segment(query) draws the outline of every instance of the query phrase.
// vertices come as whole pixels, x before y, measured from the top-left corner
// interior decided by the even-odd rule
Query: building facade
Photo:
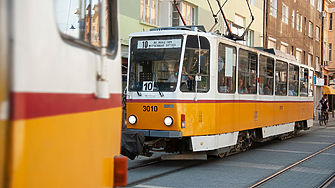
[[[267,4],[265,12],[265,23],[266,27],[265,42],[264,44],[265,48],[274,48],[282,51],[295,57],[298,62],[314,67],[316,78],[314,79],[321,80],[323,77],[323,73],[321,65],[322,56],[321,49],[323,47],[322,40],[322,35],[323,13],[322,15],[323,7],[323,0],[267,0]],[[316,84],[314,89],[315,93],[315,103],[317,103],[322,93],[321,87],[322,85],[321,81]]]
[[[324,50],[323,54],[324,64],[324,70],[325,82],[328,86],[329,84],[333,85],[335,84],[334,80],[335,76],[335,62],[333,61],[334,57],[334,52],[333,48],[335,43],[335,27],[333,22],[335,14],[335,2],[329,1],[331,0],[327,0],[325,1],[324,16],[324,41],[323,46]]]

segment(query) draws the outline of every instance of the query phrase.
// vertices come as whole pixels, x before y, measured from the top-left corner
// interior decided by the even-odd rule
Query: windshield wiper
[[[157,88],[160,95],[162,98],[164,95],[164,93],[160,91],[159,86],[158,88],[158,84],[157,83]]]
[[[160,96],[163,97],[164,95],[164,93],[160,91],[158,84],[158,82],[155,82],[156,87],[158,92],[159,92]]]
[[[142,96],[142,95],[137,89],[136,93],[137,91],[138,96]]]

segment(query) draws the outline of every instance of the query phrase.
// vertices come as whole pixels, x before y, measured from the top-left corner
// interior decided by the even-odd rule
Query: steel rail
[[[217,160],[213,159],[212,160],[200,161],[199,162],[199,163],[194,164],[186,166],[169,171],[155,175],[154,175],[150,177],[145,178],[131,182],[127,184],[127,187],[133,186],[141,183],[144,182],[161,177],[177,172],[179,172],[179,171],[191,168],[205,164],[215,161]]]
[[[320,185],[318,188],[324,188],[328,187],[331,183],[333,183],[334,180],[335,182],[335,173],[334,173],[321,184]]]
[[[161,160],[160,157],[158,157],[156,158],[152,161],[148,163],[143,164],[131,167],[128,168],[128,171],[143,167],[151,165],[158,163],[165,162]]]
[[[313,154],[293,164],[279,171],[264,179],[249,187],[250,188],[258,187],[259,186],[271,180],[287,171],[300,164],[310,159],[331,148],[335,146],[335,143],[333,143],[333,144]]]
[[[128,185],[127,183],[127,187],[137,185],[143,182],[144,182],[157,178],[161,177],[183,170],[191,168],[202,165],[208,163],[214,162],[221,159],[222,158],[213,158],[205,161],[199,161],[199,163],[194,164],[175,169],[167,172],[162,173],[138,180],[131,182],[130,181]],[[282,173],[283,173],[285,169],[286,171],[294,167],[293,165],[297,165],[313,157],[334,146],[335,146],[335,142],[334,144],[316,153],[315,153],[308,157],[280,171]],[[161,160],[158,156],[155,160],[144,164],[128,168],[129,171],[132,170],[156,164],[163,162],[167,162],[168,161]],[[307,132],[300,132],[296,134],[295,133],[294,137],[299,137],[309,133]],[[323,126],[318,129],[312,131],[312,132],[320,130],[325,129],[328,127],[332,127],[332,125],[326,125],[328,126]],[[274,139],[269,142],[258,143],[258,144],[263,145],[271,144],[272,142],[276,140]],[[238,153],[241,153],[242,151],[238,152],[229,153],[227,156],[224,157],[229,157]],[[251,149],[255,149],[259,147],[260,146],[254,145],[249,148]],[[260,182],[258,182],[256,186],[256,184],[250,187],[257,187]],[[270,176],[270,177],[274,178],[275,173],[274,175]],[[278,174],[276,176],[280,175],[278,171],[276,174]],[[265,183],[265,182],[266,181],[262,182]]]

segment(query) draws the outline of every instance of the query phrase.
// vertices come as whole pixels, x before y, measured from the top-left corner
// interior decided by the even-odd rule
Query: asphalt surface
[[[335,143],[335,118],[330,114],[329,122],[327,126],[319,126],[318,120],[314,120],[313,125],[309,131],[303,131],[296,137],[282,141],[276,140],[261,146],[253,148],[247,151],[221,159],[217,159],[207,163],[178,171],[151,179],[149,178],[157,174],[175,170],[182,167],[190,165],[196,164],[200,161],[165,161],[128,171],[128,181],[129,183],[148,178],[147,180],[128,187],[166,188],[193,187],[248,187],[271,175],[324,148]],[[310,188],[317,187],[331,175],[335,172],[335,147],[333,147],[290,170],[259,187],[293,187]],[[158,160],[160,153],[156,153],[150,158],[141,156],[128,163],[130,168],[150,162],[154,162]]]

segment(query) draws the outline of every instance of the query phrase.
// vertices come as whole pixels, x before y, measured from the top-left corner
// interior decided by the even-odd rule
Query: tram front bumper
[[[181,138],[182,136],[182,132],[178,131],[168,131],[154,130],[150,130],[134,129],[129,129],[127,130],[132,131],[141,132],[144,136],[149,137],[153,137],[170,138]]]

